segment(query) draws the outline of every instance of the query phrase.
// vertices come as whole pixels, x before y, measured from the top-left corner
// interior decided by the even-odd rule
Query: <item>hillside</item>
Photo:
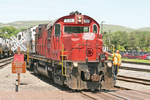
[[[129,32],[134,31],[134,29],[123,26],[117,25],[112,25],[104,24],[103,26],[103,30],[107,32],[109,31],[113,32],[118,31],[124,31]]]
[[[138,29],[138,31],[149,31],[150,33],[150,27],[146,27]]]
[[[0,27],[7,26],[13,26],[18,29],[26,29],[34,26],[40,24],[45,24],[51,22],[47,20],[43,20],[45,21],[17,21],[9,23],[5,23],[4,25],[4,23],[0,23]],[[133,31],[149,31],[150,33],[150,27],[146,27],[138,29],[134,29],[127,27],[119,25],[112,25],[104,24],[103,27],[103,31],[108,32],[109,31],[113,32],[120,31],[132,32]]]
[[[1,24],[0,22],[0,27],[3,26],[2,22]]]
[[[44,20],[46,21],[19,21],[8,23],[2,25],[7,26],[13,26],[19,29],[26,29],[34,26],[40,24],[45,24],[49,22],[50,21]]]

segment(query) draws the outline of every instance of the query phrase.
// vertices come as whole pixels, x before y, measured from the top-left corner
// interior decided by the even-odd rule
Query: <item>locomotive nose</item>
[[[74,60],[80,59],[82,61],[86,61],[87,58],[89,62],[90,61],[95,61],[97,58],[96,59],[97,55],[97,46],[96,48],[97,41],[96,37],[97,37],[95,33],[84,33],[80,34],[73,34],[71,40],[71,45],[73,49],[71,49],[72,51],[71,56],[73,61]]]
[[[85,44],[86,53],[86,57],[92,57],[94,54],[94,48],[93,47],[94,43],[93,43],[95,39],[95,33],[83,33],[82,39],[86,41]]]

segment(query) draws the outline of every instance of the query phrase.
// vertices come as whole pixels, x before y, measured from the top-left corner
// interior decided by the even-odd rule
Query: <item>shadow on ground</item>
[[[91,92],[95,93],[102,92],[114,92],[118,90],[100,90],[102,91],[97,90],[93,91],[89,90],[73,90],[69,88],[66,86],[62,86],[53,82],[53,80],[51,80],[48,78],[42,75],[36,74],[35,73],[30,71],[31,74],[37,77],[41,80],[47,83],[48,84],[49,84],[59,89],[59,90],[71,93],[75,93],[84,91],[85,92]]]

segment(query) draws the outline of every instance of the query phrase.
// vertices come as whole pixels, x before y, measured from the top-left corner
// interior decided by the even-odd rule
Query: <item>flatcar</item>
[[[112,63],[108,62],[107,58],[102,49],[103,45],[102,34],[100,34],[100,27],[97,21],[96,21],[92,18],[86,15],[82,15],[81,13],[77,12],[73,12],[69,14],[71,15],[64,16],[56,20],[55,22],[47,24],[41,24],[36,28],[35,41],[35,53],[30,53],[28,57],[25,57],[29,60],[27,60],[28,68],[33,70],[35,72],[33,73],[44,75],[48,77],[47,79],[51,80],[52,81],[57,84],[61,85],[66,86],[73,90],[82,90],[87,89],[92,90],[109,89],[115,86],[115,81],[113,77],[112,68]]]

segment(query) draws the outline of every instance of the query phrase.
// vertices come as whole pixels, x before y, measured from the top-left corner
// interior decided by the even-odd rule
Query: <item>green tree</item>
[[[0,36],[2,36],[6,38],[10,38],[11,36],[16,35],[19,31],[19,30],[11,26],[4,26],[6,27],[1,27],[0,30]]]

